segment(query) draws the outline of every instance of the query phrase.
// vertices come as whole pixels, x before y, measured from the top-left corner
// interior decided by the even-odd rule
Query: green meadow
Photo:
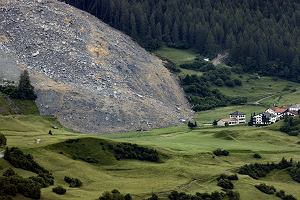
[[[300,160],[300,145],[296,143],[300,141],[300,137],[291,137],[278,131],[276,127],[262,127],[264,128],[242,126],[223,128],[202,128],[191,130],[184,126],[155,129],[150,131],[112,134],[89,135],[73,132],[62,127],[52,118],[33,115],[0,116],[0,132],[4,133],[8,140],[8,147],[17,146],[26,152],[31,153],[39,163],[54,174],[55,180],[55,185],[62,185],[67,188],[67,193],[62,196],[57,195],[52,192],[52,187],[42,189],[42,199],[48,200],[53,199],[97,199],[105,191],[117,189],[124,193],[131,193],[135,199],[144,199],[150,196],[153,191],[164,199],[170,191],[175,190],[191,193],[220,191],[222,189],[217,186],[216,177],[222,173],[235,173],[238,167],[247,163],[262,162],[277,162],[283,157]],[[239,175],[239,180],[234,182],[235,190],[239,192],[242,199],[275,199],[259,191],[253,185],[263,183],[274,185],[277,189],[281,189],[300,198],[300,184],[293,181],[286,171],[276,171],[262,179],[256,180],[244,175]],[[116,161],[110,153],[102,151],[97,145],[98,141],[107,143],[122,142],[129,142],[156,149],[164,155],[162,163],[156,163],[133,160],[126,160]],[[76,138],[83,139],[79,141],[89,141],[89,148],[96,151],[91,151],[78,144],[78,149],[68,150],[63,141]],[[78,159],[74,160],[68,153],[59,153],[63,151],[102,159],[103,163],[91,164]],[[82,188],[69,188],[63,180],[64,176],[78,177],[83,183]],[[217,148],[223,148],[231,152],[229,157],[215,157],[211,152]],[[4,171],[10,165],[0,158],[0,172]],[[31,176],[32,172],[16,169],[17,173],[26,177]],[[262,155],[263,159],[257,160],[252,157],[255,152]],[[52,127],[57,125],[58,129],[52,129],[53,135],[47,133]],[[20,195],[15,199],[26,199]],[[36,144],[36,139],[41,139],[40,143]]]

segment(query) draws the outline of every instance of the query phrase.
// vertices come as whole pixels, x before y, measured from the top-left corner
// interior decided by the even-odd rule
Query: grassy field
[[[300,102],[300,84],[280,79],[274,79],[270,77],[261,77],[258,79],[252,77],[254,76],[247,74],[240,77],[236,76],[241,79],[243,84],[241,87],[229,88],[231,87],[217,87],[223,94],[230,96],[243,96],[247,97],[249,102],[255,102],[266,97],[270,97],[263,100],[258,103],[267,106],[271,106],[275,104],[279,106],[283,105],[287,105]]]
[[[222,107],[211,110],[197,112],[195,118],[200,125],[203,124],[210,124],[215,120],[226,118],[229,118],[229,114],[235,111],[237,111],[244,112],[248,118],[247,117],[247,121],[250,119],[251,113],[258,113],[262,112],[266,110],[266,107],[257,105],[242,105],[238,106],[234,106]]]
[[[12,99],[5,95],[0,92],[0,115],[20,114],[27,115],[34,114],[38,114],[39,112],[37,107],[33,101],[29,100],[24,100]]]
[[[216,184],[215,178],[221,173],[235,172],[238,167],[246,163],[252,163],[258,161],[251,157],[255,151],[263,156],[262,162],[279,161],[282,157],[293,158],[300,161],[300,145],[296,143],[300,137],[289,137],[285,134],[268,128],[260,128],[243,126],[224,128],[204,128],[191,131],[185,127],[173,127],[143,132],[137,132],[118,134],[90,135],[76,133],[67,130],[60,126],[55,119],[31,115],[26,116],[0,116],[0,131],[6,135],[9,146],[17,146],[32,154],[39,163],[51,171],[55,177],[56,185],[62,185],[68,188],[65,196],[58,196],[51,191],[51,187],[42,190],[42,199],[46,200],[55,199],[97,199],[101,193],[108,190],[117,189],[124,193],[132,193],[135,199],[144,199],[154,192],[165,198],[170,191],[175,190],[193,193],[198,192],[209,192],[222,190]],[[63,149],[59,145],[66,140],[72,138],[93,138],[102,141],[130,142],[154,148],[164,154],[168,155],[168,159],[164,159],[164,163],[154,163],[130,160],[107,162],[103,164],[91,164],[78,160],[74,160],[66,155],[57,152]],[[262,182],[274,185],[277,189],[281,189],[300,198],[300,184],[292,181],[286,171],[272,173],[268,176],[260,180],[255,180],[247,176],[239,175],[239,180],[235,184],[235,188],[240,194],[242,199],[274,199],[274,197],[266,195],[257,190],[254,185]],[[65,175],[78,178],[83,181],[83,187],[69,189],[62,179]],[[227,157],[214,157],[211,152],[217,148],[223,148],[229,150],[231,155]],[[0,158],[0,173],[10,165]],[[17,169],[19,175],[28,176],[33,175],[26,171]],[[54,124],[60,128],[52,130],[55,135],[49,136],[48,132]],[[40,144],[35,143],[35,139],[41,139]],[[25,199],[19,195],[16,199]],[[93,142],[90,147],[93,148]]]
[[[195,60],[198,54],[195,51],[191,50],[184,50],[172,48],[166,47],[162,47],[153,53],[155,53],[155,54],[168,59],[175,63],[176,64],[180,65],[181,64],[192,62]]]

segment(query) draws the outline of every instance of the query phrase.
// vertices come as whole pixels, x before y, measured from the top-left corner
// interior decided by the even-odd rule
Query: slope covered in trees
[[[147,48],[156,48],[163,44],[176,47],[185,48],[195,48],[202,54],[212,57],[219,52],[226,50],[230,50],[230,59],[229,63],[232,65],[241,64],[244,71],[253,71],[269,75],[274,75],[300,82],[300,68],[299,64],[300,44],[299,38],[300,32],[300,4],[298,0],[272,0],[268,1],[252,0],[232,0],[228,1],[222,0],[189,0],[185,1],[177,0],[71,0],[64,0],[68,3],[93,14],[114,27],[130,35]]]

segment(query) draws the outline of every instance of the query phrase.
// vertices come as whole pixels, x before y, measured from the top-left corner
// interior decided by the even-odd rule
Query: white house
[[[246,114],[242,112],[236,111],[237,112],[230,113],[230,119],[235,119],[233,118],[237,119],[238,124],[245,124],[246,122]]]
[[[267,113],[269,113],[277,116],[279,120],[280,117],[281,118],[288,109],[287,108],[279,107],[273,107],[275,108],[270,108],[265,111]]]
[[[265,113],[261,113],[257,115],[253,116],[253,124],[255,125],[270,124],[275,123],[279,119],[277,115],[269,113],[270,112],[263,112]],[[265,117],[265,122],[264,120]]]
[[[289,111],[298,112],[300,109],[300,104],[296,104],[294,105],[293,105],[289,107]]]
[[[221,119],[217,122],[217,126],[225,126],[230,125],[228,126],[238,125],[238,120],[235,118],[231,118],[227,119]]]

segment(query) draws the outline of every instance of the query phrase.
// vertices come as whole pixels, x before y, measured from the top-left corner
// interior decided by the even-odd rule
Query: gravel
[[[53,0],[0,0],[0,55],[5,55],[6,59],[0,58],[0,82],[4,77],[13,80],[19,75],[21,69],[28,68],[38,96],[37,104],[42,115],[54,115],[63,125],[74,130],[87,133],[121,132],[135,130],[146,130],[151,128],[162,127],[178,124],[184,119],[190,119],[192,113],[182,91],[176,80],[163,65],[161,60],[147,52],[127,36],[116,30],[90,15],[61,2]]]

